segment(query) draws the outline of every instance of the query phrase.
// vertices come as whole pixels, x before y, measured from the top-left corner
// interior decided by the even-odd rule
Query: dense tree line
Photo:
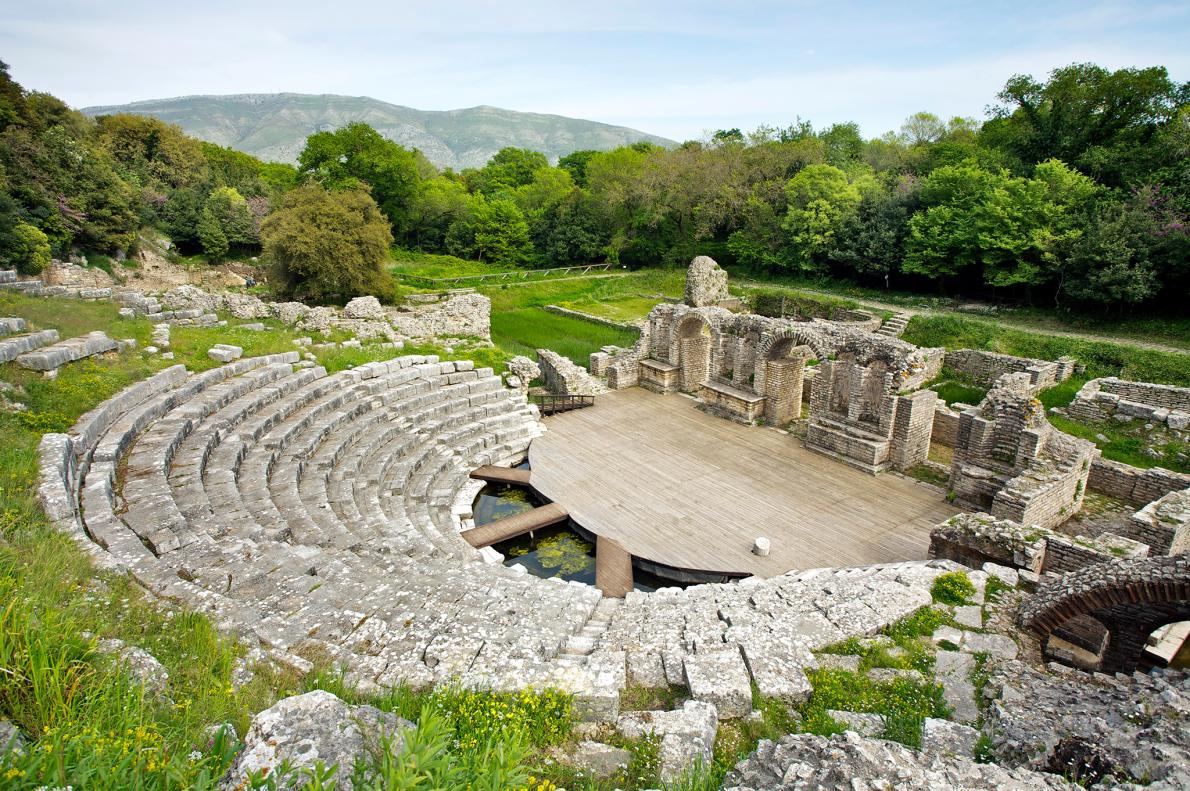
[[[540,152],[504,148],[484,168],[440,172],[417,151],[406,150],[362,123],[311,135],[295,169],[200,142],[159,121],[129,115],[88,120],[49,96],[22,91],[0,70],[0,252],[29,269],[74,247],[111,253],[129,249],[142,225],[159,226],[185,251],[204,251],[211,260],[261,248],[275,258],[309,257],[293,271],[323,272],[331,288],[291,278],[292,291],[326,295],[380,281],[334,270],[359,266],[343,245],[375,250],[377,216],[398,245],[508,266],[554,266],[602,259],[631,266],[678,265],[700,252],[755,270],[848,278],[885,286],[1012,298],[1077,307],[1123,308],[1144,304],[1178,305],[1190,288],[1190,85],[1175,83],[1162,67],[1109,71],[1090,64],[1075,64],[1053,72],[1044,83],[1022,75],[1008,80],[984,122],[917,113],[882,138],[864,139],[855,123],[816,129],[802,120],[786,128],[732,129],[668,150],[644,143],[604,152],[575,151],[552,166]],[[287,250],[268,246],[270,226]]]

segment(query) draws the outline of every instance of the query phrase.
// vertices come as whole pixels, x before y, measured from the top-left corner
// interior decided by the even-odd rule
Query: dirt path
[[[938,310],[907,307],[861,297],[848,296],[844,297],[866,307],[900,313],[911,317],[918,315],[927,316],[958,315],[967,320],[977,323],[994,326],[1006,326],[1024,332],[1090,341],[1103,341],[1150,350],[1181,354],[1190,354],[1188,349],[1162,343],[1106,334],[1041,328],[1017,322],[1005,317],[989,318],[951,310]],[[837,298],[841,295],[817,289],[798,287],[797,290]],[[747,287],[763,287],[767,284],[749,281],[741,284]]]

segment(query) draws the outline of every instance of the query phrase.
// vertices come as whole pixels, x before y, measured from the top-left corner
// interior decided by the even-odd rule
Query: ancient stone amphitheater
[[[992,514],[962,514],[935,528],[928,558],[847,568],[817,568],[605,598],[595,586],[533,576],[466,541],[478,485],[470,473],[484,466],[516,466],[545,430],[537,407],[490,369],[434,356],[404,355],[331,374],[298,351],[238,359],[235,346],[211,350],[223,365],[197,373],[176,364],[122,391],[79,419],[69,432],[43,435],[39,500],[56,527],[72,536],[99,567],[130,575],[157,597],[203,613],[273,661],[303,671],[330,660],[362,691],[449,684],[496,690],[555,687],[573,693],[579,718],[640,730],[639,715],[621,716],[621,694],[627,687],[684,687],[692,701],[651,721],[671,780],[698,756],[709,760],[717,719],[749,717],[755,692],[793,705],[808,700],[817,650],[850,637],[866,637],[931,603],[937,575],[970,565],[980,600],[990,573],[1039,593],[1021,611],[1021,626],[1083,646],[1115,669],[1131,670],[1151,630],[1188,616],[1185,550],[1190,538],[1190,479],[1166,471],[1142,472],[1103,462],[1091,443],[1054,432],[1035,395],[1070,374],[1075,364],[912,347],[870,316],[813,325],[728,311],[717,267],[696,261],[687,305],[661,305],[651,313],[636,347],[592,354],[590,374],[546,353],[540,360],[556,387],[697,392],[707,413],[741,423],[792,419],[810,405],[806,446],[855,476],[923,464],[932,441],[955,448],[948,487],[962,505]],[[973,654],[989,652],[1012,662],[1019,648],[1008,636],[984,633],[985,612],[974,606],[962,630],[940,631],[937,675],[955,712],[953,723],[974,750]],[[38,371],[127,346],[103,335],[61,342],[53,331],[0,341],[0,356]],[[1139,506],[1126,535],[1068,536],[1054,530],[1079,508],[1089,485]],[[982,405],[954,412],[921,386],[945,364],[983,377],[991,390]],[[87,298],[119,298],[153,321],[213,321],[206,307],[170,313],[143,295],[70,294]],[[1108,649],[1131,625],[1129,653],[1121,659]],[[1171,427],[1180,421],[1179,401],[1162,413]],[[715,297],[700,297],[698,279],[710,280]],[[771,745],[752,760],[776,762]]]
[[[533,577],[484,561],[458,534],[474,493],[467,473],[480,465],[518,461],[541,428],[534,409],[487,368],[410,355],[329,375],[321,367],[300,367],[296,353],[243,359],[197,375],[176,365],[124,391],[83,417],[69,434],[49,434],[43,438],[41,499],[53,521],[73,534],[100,566],[126,571],[159,596],[209,614],[225,628],[257,642],[275,658],[299,668],[310,667],[308,657],[331,657],[363,688],[456,681],[499,689],[550,685],[573,691],[593,719],[614,718],[628,668],[639,681],[660,685],[704,672],[710,698],[735,695],[734,708],[750,706],[752,680],[766,693],[798,697],[809,691],[800,668],[812,660],[808,651],[852,634],[867,634],[929,602],[929,585],[938,569],[924,563],[889,568],[795,574],[749,585],[712,585],[604,600],[591,586]]]

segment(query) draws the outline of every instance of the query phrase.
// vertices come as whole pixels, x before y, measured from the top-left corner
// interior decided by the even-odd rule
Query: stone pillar
[[[766,407],[766,420],[770,425],[781,426],[799,417],[801,412],[804,368],[804,359],[781,359],[767,362],[765,387]]]
[[[693,338],[683,338],[679,340],[681,380],[681,390],[685,392],[696,392],[702,384],[709,379],[711,337],[701,335]]]
[[[906,396],[897,396],[893,422],[890,454],[893,465],[896,469],[903,471],[925,462],[928,457],[937,397],[936,392],[931,390],[921,390]]]

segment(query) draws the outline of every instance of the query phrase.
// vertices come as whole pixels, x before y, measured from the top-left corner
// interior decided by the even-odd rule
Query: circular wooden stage
[[[699,412],[691,399],[678,395],[663,396],[635,387],[598,396],[595,406],[549,417],[544,421],[548,432],[530,445],[533,489],[567,509],[574,521],[588,531],[617,541],[634,557],[680,570],[770,576],[794,569],[863,565],[927,558],[930,528],[958,512],[935,491],[895,474],[870,476],[833,459],[804,449],[799,439],[765,428],[743,426]],[[763,558],[750,553],[757,536],[770,538],[772,554]]]

